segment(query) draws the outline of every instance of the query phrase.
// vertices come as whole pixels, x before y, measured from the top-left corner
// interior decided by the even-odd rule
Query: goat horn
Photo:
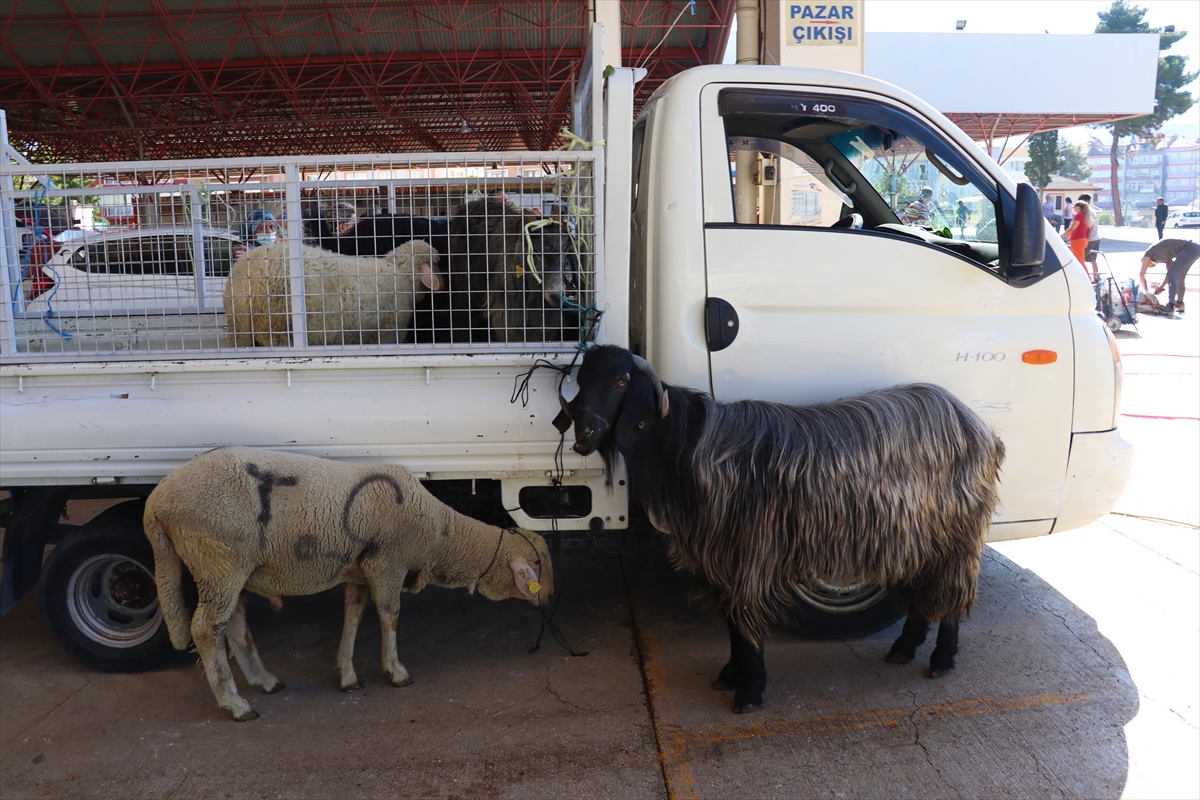
[[[652,366],[644,358],[631,353],[633,359],[637,369],[645,373],[651,379],[655,393],[656,404],[659,408],[660,418],[667,416],[668,410],[668,401],[667,394],[663,387],[661,380]]]

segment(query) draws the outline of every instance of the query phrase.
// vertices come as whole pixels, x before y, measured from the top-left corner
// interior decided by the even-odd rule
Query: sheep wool
[[[403,341],[419,295],[442,288],[442,277],[437,271],[439,252],[423,240],[409,240],[382,257],[344,256],[314,247],[302,246],[307,337],[309,345],[395,344]],[[224,309],[230,342],[237,347],[266,346],[285,347],[291,344],[291,281],[288,242],[280,242],[254,249],[234,263],[224,291]]]
[[[364,585],[377,605],[383,633],[382,665],[394,685],[405,686],[412,680],[396,656],[396,625],[402,591],[416,592],[429,583],[446,587],[465,587],[493,600],[520,598],[542,606],[553,594],[553,574],[546,542],[537,533],[497,528],[460,514],[433,497],[409,470],[397,465],[354,465],[297,454],[233,447],[206,452],[169,474],[147,498],[143,524],[155,554],[156,581],[162,612],[175,648],[184,649],[194,640],[218,704],[241,722],[258,716],[236,691],[226,656],[226,636],[248,681],[270,693],[283,685],[262,666],[245,623],[243,590],[272,598],[316,593],[346,583],[346,624],[337,660],[343,691],[360,687],[352,663],[354,637],[366,602]],[[197,584],[199,603],[191,616],[181,594],[182,568],[186,564]]]

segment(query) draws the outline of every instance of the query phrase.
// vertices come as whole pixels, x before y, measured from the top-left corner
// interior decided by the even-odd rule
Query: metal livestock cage
[[[599,181],[603,151],[569,151],[291,157],[192,161],[37,165],[0,163],[0,225],[4,297],[0,357],[5,363],[310,355],[543,351],[570,350],[593,326],[604,299]],[[412,276],[413,262],[386,255],[413,238],[425,241],[437,251],[431,273]]]

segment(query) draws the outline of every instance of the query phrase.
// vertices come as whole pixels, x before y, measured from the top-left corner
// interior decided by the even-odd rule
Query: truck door
[[[917,381],[941,384],[967,403],[1000,435],[1007,448],[996,522],[1041,521],[1027,533],[1047,533],[1060,505],[1070,441],[1073,385],[1073,355],[1065,275],[1050,250],[1040,275],[1008,279],[1003,268],[1004,222],[1014,217],[1013,200],[969,154],[914,112],[882,98],[711,85],[701,95],[708,331],[712,392],[721,401],[751,398],[797,403],[826,401],[862,391]],[[754,180],[757,210],[751,219],[735,219],[732,187],[740,180]],[[740,149],[758,153],[756,174],[731,176],[732,155]]]

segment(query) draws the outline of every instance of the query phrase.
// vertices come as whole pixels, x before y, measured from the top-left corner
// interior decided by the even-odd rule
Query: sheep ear
[[[433,268],[432,264],[427,261],[422,261],[416,265],[416,270],[421,283],[427,288],[433,291],[440,291],[442,283],[441,277]]]
[[[530,588],[530,584],[538,585],[538,574],[524,557],[514,557],[508,563],[510,568],[513,572],[515,583],[522,596],[533,599],[534,595]]]

